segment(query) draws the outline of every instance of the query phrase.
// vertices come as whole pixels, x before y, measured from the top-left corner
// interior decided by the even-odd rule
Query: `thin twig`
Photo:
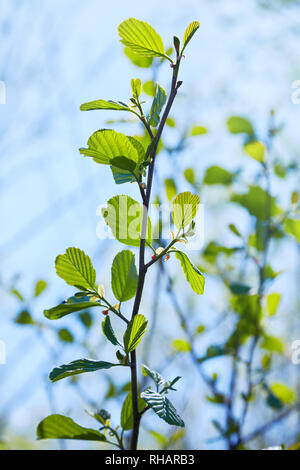
[[[155,141],[150,156],[150,162],[147,180],[146,195],[143,207],[143,213],[141,235],[139,254],[139,269],[138,284],[131,318],[133,319],[138,313],[141,301],[147,269],[145,265],[145,245],[147,229],[148,215],[151,193],[156,154],[159,141],[163,131],[169,113],[181,82],[177,83],[177,79],[181,56],[180,56],[173,67],[173,71],[171,89],[169,97],[155,137]],[[133,428],[131,440],[131,450],[135,450],[137,447],[140,422],[141,417],[138,411],[138,393],[137,376],[136,353],[135,350],[131,352],[131,386],[132,398],[133,420]]]

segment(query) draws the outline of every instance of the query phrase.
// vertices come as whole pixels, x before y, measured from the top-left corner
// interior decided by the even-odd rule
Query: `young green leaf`
[[[61,341],[68,343],[72,343],[74,342],[74,338],[72,334],[68,329],[64,328],[63,328],[58,331],[58,335]]]
[[[148,389],[141,394],[141,397],[144,399],[148,406],[150,406],[159,417],[169,424],[177,426],[184,427],[184,423],[183,421],[170,401],[166,396],[160,394]]]
[[[121,427],[126,431],[131,430],[133,427],[133,420],[132,401],[132,397],[131,390],[127,395],[123,403],[122,409],[121,412]]]
[[[112,198],[108,201],[108,206],[102,210],[103,216],[106,224],[110,227],[115,238],[120,241],[120,242],[130,246],[139,246],[140,244],[143,212],[143,207],[136,201],[130,197],[125,195],[119,195]],[[152,231],[150,219],[148,219],[146,238],[147,243],[151,244],[152,240]]]
[[[175,339],[172,341],[172,345],[175,351],[180,352],[190,352],[191,350],[191,346],[190,342],[184,339]]]
[[[173,208],[172,217],[175,225],[179,230],[185,227],[190,225],[196,214],[199,208],[200,201],[198,195],[193,195],[189,192],[185,192],[177,195],[173,202]]]
[[[151,81],[146,81],[143,85],[143,91],[148,95],[153,97],[155,96],[156,88],[153,80],[149,80]]]
[[[177,189],[176,184],[173,178],[169,178],[165,179],[165,187],[168,200],[170,201],[173,199],[177,192]]]
[[[112,289],[116,299],[122,302],[130,300],[136,293],[138,278],[137,271],[135,263],[135,256],[130,250],[124,250],[117,254],[113,261],[111,271],[111,275]]]
[[[287,218],[284,222],[284,228],[287,234],[292,235],[296,239],[299,244],[300,242],[300,219],[295,219]]]
[[[281,295],[278,293],[272,293],[268,295],[267,300],[267,304],[268,314],[271,316],[275,315],[281,299]]]
[[[144,160],[145,155],[145,151],[143,145],[137,140],[129,136],[127,136],[133,146],[135,147],[138,154],[138,162],[136,163],[124,157],[116,157],[111,160],[112,165],[111,168],[114,179],[117,184],[123,184],[128,182],[132,182],[136,181],[137,177],[135,170],[138,165]]]
[[[148,119],[148,123],[153,127],[155,127],[159,124],[160,120],[160,114],[164,105],[165,105],[167,98],[167,96],[165,92],[161,86],[157,84],[155,94]]]
[[[15,323],[23,325],[34,325],[35,323],[30,313],[26,310],[22,310],[17,316],[14,321],[15,321]]]
[[[78,440],[101,441],[106,441],[106,437],[98,431],[88,428],[83,427],[74,422],[72,419],[58,414],[54,414],[47,417],[40,422],[37,428],[37,439],[73,439]]]
[[[138,78],[136,79],[132,79],[131,81],[131,85],[133,96],[133,98],[137,100],[139,97],[141,93],[142,89],[142,84],[140,79]]]
[[[166,449],[168,445],[168,440],[164,435],[159,433],[159,432],[152,430],[148,431],[151,436],[152,436],[162,449]]]
[[[132,137],[128,137],[121,133],[108,129],[103,129],[95,132],[88,140],[88,148],[82,148],[78,150],[85,156],[92,157],[96,163],[112,165],[127,170],[127,167],[124,168],[124,160],[122,165],[119,167],[118,162],[114,159],[122,157],[134,163],[131,170],[135,168],[136,164],[140,163],[143,159],[145,154],[142,144]]]
[[[254,136],[254,130],[252,125],[250,121],[242,117],[237,116],[233,116],[228,119],[227,124],[228,129],[230,133],[235,134],[243,133],[247,134],[252,137]]]
[[[109,362],[102,361],[98,361],[86,359],[80,359],[70,362],[72,363],[62,365],[58,367],[53,369],[50,374],[49,377],[52,382],[55,382],[64,378],[88,372],[94,372],[98,370],[104,369],[108,369],[119,364],[113,364]]]
[[[195,293],[200,295],[204,293],[205,278],[195,265],[191,263],[187,255],[183,252],[179,250],[174,250],[176,256],[179,260],[187,281],[188,281],[192,289]]]
[[[213,185],[217,184],[227,186],[233,183],[233,176],[231,173],[224,169],[218,166],[212,166],[208,168],[207,168],[203,181],[204,184],[209,185]]]
[[[178,37],[176,36],[174,36],[173,39],[174,48],[175,48],[177,56],[178,57],[180,53],[180,41]]]
[[[134,18],[130,18],[119,25],[118,30],[122,43],[136,53],[145,56],[157,56],[166,58],[171,61],[171,59],[165,54],[165,50],[163,42],[161,38],[155,30],[147,23]]]
[[[47,282],[43,280],[38,280],[35,286],[35,288],[34,297],[38,297],[47,287]]]
[[[284,351],[284,345],[280,339],[276,337],[268,335],[265,334],[261,343],[261,348],[271,352],[282,354]]]
[[[170,117],[169,116],[166,120],[166,125],[171,128],[175,128],[176,127],[176,123],[174,119]]]
[[[261,163],[264,163],[265,159],[266,145],[259,141],[253,141],[255,142],[250,142],[246,144],[245,143],[244,149],[247,154],[252,158]]]
[[[280,208],[276,204],[276,199],[268,194],[264,189],[259,186],[250,186],[248,193],[242,194],[232,194],[231,201],[239,204],[249,211],[250,214],[256,217],[261,220],[266,220],[269,215],[275,215],[280,213]]]
[[[83,311],[81,310],[86,310],[93,307],[99,307],[101,306],[99,302],[92,302],[87,301],[81,302],[77,302],[67,301],[67,302],[57,305],[57,306],[47,310],[44,310],[43,314],[44,312],[45,317],[51,320],[56,320],[74,312]]]
[[[231,224],[233,223],[229,224],[229,226],[228,226],[232,233],[234,233],[237,237],[241,238],[241,235],[235,224]]]
[[[145,332],[148,322],[143,315],[139,314],[131,320],[124,334],[124,339],[123,337],[125,351],[127,354],[133,351],[137,347],[140,342],[142,337]]]
[[[100,110],[110,110],[127,111],[132,112],[136,114],[134,110],[127,104],[120,101],[104,100],[93,100],[95,101],[88,102],[81,105],[80,108],[81,111]]]
[[[91,261],[89,257],[81,250],[77,248],[72,247],[67,249],[65,254],[57,256],[55,263],[56,271],[57,275],[64,279],[66,283],[72,286],[76,286],[82,290],[91,289],[95,289],[96,273],[94,269]]]
[[[193,21],[195,22],[190,23],[186,30],[184,35],[184,39],[183,43],[184,43],[182,52],[183,52],[189,42],[200,26],[200,23],[197,21]]]
[[[132,429],[133,427],[133,422],[132,401],[132,395],[130,390],[123,403],[122,409],[121,412],[121,426],[123,430],[127,431]],[[139,397],[138,400],[138,408],[140,412],[145,406],[145,403],[143,399]]]
[[[196,184],[195,183],[195,173],[193,169],[191,168],[186,168],[184,172],[184,176],[187,181],[188,182],[192,185]]]
[[[296,400],[297,396],[294,390],[287,385],[279,382],[278,382],[271,384],[270,388],[273,394],[284,404],[288,405],[292,405]]]
[[[125,47],[124,49],[124,53],[133,64],[138,67],[143,68],[147,68],[151,67],[153,60],[153,55],[152,57],[146,56],[142,56],[132,51],[129,47]]]
[[[118,340],[112,327],[109,315],[107,315],[102,323],[102,328],[103,332],[106,337],[112,344],[116,346],[118,345],[122,347],[121,343]]]
[[[208,130],[206,127],[198,125],[195,126],[194,125],[188,134],[190,136],[198,136],[207,134]]]

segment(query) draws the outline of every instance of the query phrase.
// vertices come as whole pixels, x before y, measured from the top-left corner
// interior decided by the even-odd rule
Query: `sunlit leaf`
[[[300,243],[300,219],[295,219],[287,218],[284,222],[284,228],[287,234],[291,235],[296,238],[297,242]]]
[[[245,152],[251,157],[257,161],[261,163],[263,163],[265,159],[266,145],[259,141],[254,141],[256,142],[251,142],[247,143],[244,147]]]
[[[133,419],[132,400],[132,396],[131,392],[129,392],[124,400],[121,412],[121,427],[126,431],[131,430],[133,427]]]
[[[55,263],[56,271],[57,275],[64,279],[66,283],[72,286],[75,286],[83,290],[88,289],[94,289],[96,280],[96,273],[94,269],[91,261],[89,257],[81,250],[77,248],[72,247],[67,249],[65,254],[57,256]]]
[[[274,395],[276,395],[279,400],[283,403],[288,405],[292,405],[295,402],[296,398],[296,394],[294,390],[287,385],[282,383],[276,382],[271,385],[270,388]]]
[[[125,351],[127,354],[134,350],[138,345],[140,343],[141,339],[145,332],[148,323],[143,315],[138,314],[131,320],[124,334],[124,339],[123,337]]]
[[[189,342],[189,341],[182,339],[175,339],[172,341],[172,345],[175,351],[180,352],[190,352],[191,350],[191,345]]]
[[[254,135],[254,131],[252,125],[249,120],[246,119],[242,117],[237,116],[233,116],[228,119],[227,123],[228,129],[232,134],[236,134],[243,133],[250,135],[248,136],[252,136]]]
[[[112,288],[114,294],[117,300],[122,302],[130,300],[136,293],[138,278],[137,271],[135,263],[135,256],[130,250],[124,250],[117,254],[113,261],[111,270]]]
[[[176,256],[179,260],[187,281],[188,281],[192,289],[195,293],[200,295],[204,293],[205,278],[196,266],[191,262],[186,254],[182,251],[176,250],[175,253]]]
[[[47,288],[47,282],[43,280],[38,280],[35,286],[35,289],[34,296],[37,297]]]
[[[173,178],[169,178],[165,179],[165,187],[168,200],[170,201],[173,199],[177,192],[177,189],[176,184]]]
[[[197,195],[193,195],[189,192],[185,192],[177,195],[173,202],[173,208],[172,217],[175,225],[178,229],[182,229],[185,227],[189,226],[195,217],[197,212],[199,208],[200,201]]]
[[[112,110],[125,111],[134,112],[134,110],[127,104],[120,101],[116,101],[108,100],[108,101],[99,99],[101,100],[96,100],[82,104],[80,107],[81,112],[82,111],[99,110]]]
[[[212,166],[208,168],[207,169],[204,178],[203,182],[208,185],[212,185],[217,184],[224,185],[226,186],[231,184],[233,180],[233,176],[231,173],[224,169],[218,166]]]
[[[169,116],[166,120],[166,125],[170,127],[171,128],[177,127],[176,126],[176,124],[174,119],[170,117]]]
[[[161,447],[166,447],[168,443],[168,439],[162,434],[158,433],[157,431],[151,430],[150,429],[149,433],[156,441]]]
[[[192,21],[194,22],[190,23],[186,30],[184,35],[183,46],[183,51],[187,45],[192,38],[193,36],[200,26],[200,23],[197,21]]]
[[[121,412],[121,427],[126,431],[131,430],[133,427],[133,421],[132,400],[132,395],[130,390],[123,403],[122,409]],[[139,396],[138,401],[138,410],[141,411],[145,406],[145,401],[141,398]]]
[[[137,100],[141,93],[142,89],[142,84],[140,79],[138,78],[136,79],[132,79],[131,82],[131,86],[132,90],[133,98]]]
[[[155,95],[156,88],[153,80],[149,80],[151,81],[146,81],[143,85],[143,91],[150,96],[154,97]]]
[[[270,352],[275,352],[281,354],[284,352],[284,346],[282,342],[279,338],[273,337],[275,336],[264,335],[261,345],[260,345],[262,349],[264,349]]]
[[[54,414],[47,417],[41,421],[37,428],[37,439],[74,439],[78,440],[101,441],[106,441],[105,436],[98,431],[88,428],[83,427],[74,422],[72,419],[58,414]]]
[[[130,197],[125,195],[119,195],[109,199],[107,207],[102,210],[103,216],[106,224],[110,227],[115,238],[126,245],[133,246],[139,246],[140,242],[142,225],[143,211],[143,207],[136,201]],[[152,232],[150,219],[148,218],[146,238],[146,243],[152,243]]]
[[[166,56],[163,42],[161,38],[158,34],[148,23],[138,20],[134,18],[130,18],[126,20],[119,25],[118,30],[122,43],[136,53],[141,55],[148,56],[155,56],[168,58],[170,60],[168,56]]]
[[[124,49],[124,53],[130,60],[135,66],[142,68],[148,68],[152,65],[153,59],[153,57],[143,56],[140,55],[132,51],[129,47],[125,47]]]
[[[10,290],[10,293],[20,300],[22,303],[24,299],[22,295],[19,290],[14,287],[13,286]]]
[[[267,298],[267,304],[268,314],[271,316],[273,316],[276,312],[279,305],[281,299],[281,295],[278,293],[271,293],[273,294],[269,294]]]
[[[88,157],[92,157],[96,163],[112,165],[123,170],[129,170],[133,171],[137,165],[144,159],[145,152],[140,142],[136,141],[133,137],[128,137],[123,134],[110,129],[101,129],[92,134],[88,141],[88,148],[81,148],[80,153]],[[128,167],[128,162],[131,162],[131,167]]]
[[[194,185],[195,181],[195,174],[193,169],[191,168],[186,168],[184,172],[184,176],[187,181],[191,184]]]
[[[208,130],[206,127],[198,125],[194,125],[196,126],[193,126],[191,130],[190,130],[188,135],[191,136],[198,136],[207,134]]]
[[[274,197],[269,195],[266,191],[259,186],[250,186],[248,193],[242,194],[234,194],[230,197],[232,201],[239,204],[249,211],[250,214],[262,220],[266,220],[270,214],[272,216],[280,213],[280,210],[276,204],[276,201]]]
[[[111,322],[109,315],[107,315],[102,323],[102,328],[103,332],[106,337],[112,344],[116,346],[117,345],[121,346],[121,344],[118,340],[112,327]]]

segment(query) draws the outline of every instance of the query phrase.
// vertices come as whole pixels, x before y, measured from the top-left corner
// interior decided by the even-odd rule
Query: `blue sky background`
[[[135,68],[124,55],[118,39],[117,25],[130,16],[147,21],[160,33],[166,46],[170,45],[174,34],[182,36],[186,26],[197,18],[201,24],[197,38],[191,42],[181,73],[183,85],[172,115],[182,127],[189,121],[209,127],[209,134],[193,141],[187,151],[180,156],[179,167],[195,165],[200,177],[207,166],[218,163],[230,171],[238,165],[248,165],[249,178],[255,171],[252,163],[243,159],[240,140],[227,134],[226,119],[231,115],[246,115],[255,123],[260,134],[264,136],[268,114],[271,108],[276,109],[278,119],[284,123],[284,129],[274,151],[283,161],[299,158],[299,106],[291,104],[292,82],[300,78],[299,47],[300,27],[298,2],[280,2],[202,0],[137,2],[87,0],[83,2],[72,0],[2,0],[0,7],[0,36],[1,40],[0,77],[6,84],[6,105],[0,105],[0,201],[1,213],[0,252],[2,285],[0,338],[7,344],[7,364],[0,367],[1,392],[0,397],[0,415],[8,421],[12,429],[34,436],[34,424],[49,413],[51,406],[58,412],[69,413],[91,427],[92,421],[83,413],[84,405],[69,385],[57,384],[49,399],[49,389],[45,385],[45,376],[54,364],[55,358],[50,358],[44,340],[25,327],[17,327],[12,322],[19,305],[5,290],[19,273],[18,286],[30,299],[34,284],[40,277],[47,280],[50,289],[33,304],[35,320],[41,318],[43,308],[53,305],[72,292],[54,273],[54,258],[69,246],[77,246],[89,253],[93,260],[101,281],[109,285],[109,264],[119,247],[115,241],[100,242],[96,236],[97,208],[121,189],[113,185],[109,170],[79,155],[78,148],[84,146],[90,134],[105,124],[115,114],[79,113],[81,103],[97,98],[128,100],[131,77],[149,78],[149,71]],[[204,437],[190,430],[188,444],[196,449],[206,445],[207,435],[215,435],[208,418],[209,412],[198,407],[200,382],[191,373],[177,398],[178,408],[184,409],[187,422],[195,413],[206,422]],[[230,236],[221,232],[228,220],[218,207],[221,194],[218,190],[211,190],[203,195],[206,206],[205,237],[230,241]],[[297,265],[295,245],[288,244],[282,253],[279,268],[289,272],[280,279],[280,290],[288,285],[294,297],[297,292],[296,285],[291,284]],[[45,335],[60,363],[79,357],[83,353],[71,345],[59,351],[52,333],[47,331]],[[222,307],[222,298],[212,301],[215,287],[212,281],[207,286],[207,296],[200,305],[207,315]],[[96,382],[89,376],[83,384],[85,391],[101,400],[107,388],[106,380]],[[161,171],[164,176],[172,176],[173,166],[162,156]],[[170,72],[167,63],[159,77],[160,83],[167,89]],[[238,218],[242,226],[244,214],[233,208],[230,214],[231,221]],[[83,332],[77,322],[70,320],[74,332],[82,339]],[[122,132],[134,133],[137,129],[124,124],[117,129]],[[152,305],[148,295],[142,304],[146,312]],[[137,197],[136,187],[125,188],[133,197]],[[289,308],[290,299],[284,299],[283,307]],[[170,367],[170,374],[176,373],[176,364]],[[297,180],[291,182],[291,190],[298,186]],[[103,359],[109,359],[109,349],[105,350]],[[178,326],[176,322],[171,329],[176,334]],[[97,337],[92,336],[91,343],[97,345]],[[287,193],[281,196],[283,204],[288,197]],[[165,140],[174,138],[171,130]],[[281,186],[277,183],[276,192],[280,194]],[[69,321],[62,321],[60,326],[69,325]],[[294,338],[300,330],[293,329]]]

